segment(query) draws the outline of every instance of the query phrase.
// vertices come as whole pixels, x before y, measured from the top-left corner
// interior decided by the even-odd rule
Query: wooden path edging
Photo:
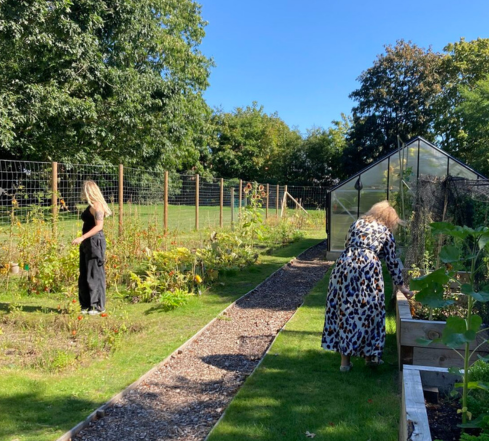
[[[286,266],[297,260],[304,254],[313,248],[320,245],[324,242],[322,241],[305,250],[298,256],[293,258],[291,262],[285,264],[279,268],[252,289],[229,305],[207,324],[202,328],[188,340],[170,354],[162,361],[152,368],[138,379],[128,386],[90,414],[87,418],[59,437],[56,441],[70,441],[75,436],[89,425],[89,423],[104,416],[106,410],[129,393],[143,382],[156,371],[164,366],[176,355],[183,350],[195,340],[203,333],[224,313],[236,305],[236,303],[248,296],[274,276]],[[259,366],[275,340],[286,324],[284,324],[273,340],[269,347],[253,371]],[[302,303],[293,314],[289,320],[294,316],[303,303]],[[224,411],[217,423],[219,423],[225,412]],[[208,435],[209,436],[215,426]]]
[[[276,340],[289,322],[293,319],[299,310],[304,304],[306,300],[303,300],[291,317],[287,321],[280,329],[275,336],[271,342],[260,360],[253,370],[247,378],[251,377],[260,366],[269,352]],[[224,418],[229,407],[236,398],[237,394],[235,394],[231,401],[227,404],[226,408],[223,412],[210,431],[204,440],[207,441],[214,430]],[[309,294],[308,292],[305,297]]]

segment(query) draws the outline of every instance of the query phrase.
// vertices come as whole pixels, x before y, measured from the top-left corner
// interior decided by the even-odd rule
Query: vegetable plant
[[[430,224],[433,235],[443,235],[452,241],[441,248],[439,257],[444,266],[425,275],[411,280],[410,285],[412,290],[417,291],[416,300],[435,309],[445,306],[454,301],[445,299],[443,295],[450,279],[455,279],[456,272],[462,270],[468,271],[470,275],[469,283],[461,283],[460,289],[462,294],[467,295],[467,306],[464,317],[448,317],[441,337],[433,340],[423,339],[418,339],[419,343],[428,345],[433,342],[440,342],[457,352],[463,360],[463,370],[451,367],[450,372],[460,375],[463,379],[462,383],[457,383],[456,387],[462,387],[462,408],[458,410],[462,415],[462,427],[473,427],[483,422],[481,418],[468,423],[472,418],[472,414],[468,409],[467,399],[469,389],[480,389],[489,390],[489,383],[479,381],[470,383],[468,374],[472,356],[487,340],[480,336],[485,330],[482,326],[482,318],[474,312],[474,306],[476,302],[489,302],[489,292],[483,290],[478,281],[478,274],[484,265],[484,257],[489,249],[489,228],[481,227],[474,229],[464,226],[458,226],[448,222],[438,222]],[[470,344],[476,341],[479,336],[479,344],[470,352]],[[485,362],[489,361],[489,357],[479,357]],[[462,346],[464,351],[459,351]]]

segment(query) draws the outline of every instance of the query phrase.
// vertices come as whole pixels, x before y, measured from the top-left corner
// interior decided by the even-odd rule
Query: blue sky
[[[203,96],[212,108],[219,107],[228,112],[256,101],[263,106],[266,113],[276,112],[291,127],[297,127],[302,133],[314,126],[327,128],[344,113],[349,114],[354,103],[347,96],[360,85],[356,80],[362,71],[372,66],[377,55],[383,53],[385,44],[394,45],[397,39],[409,40],[424,48],[430,47],[440,52],[447,43],[459,41],[461,37],[470,40],[489,37],[489,0],[470,0],[463,2],[452,0],[412,0],[408,1],[382,0],[361,1],[357,0],[197,0],[202,6],[202,17],[209,22],[201,49],[205,55],[214,59],[216,66],[212,69],[209,87]]]

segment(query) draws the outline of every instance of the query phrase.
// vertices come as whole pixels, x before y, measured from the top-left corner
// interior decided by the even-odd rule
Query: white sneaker
[[[99,310],[95,308],[93,308],[87,313],[90,315],[98,315],[105,312],[105,308],[104,310]]]

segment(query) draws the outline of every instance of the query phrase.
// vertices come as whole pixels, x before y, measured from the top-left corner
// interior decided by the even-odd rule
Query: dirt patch
[[[304,297],[325,274],[331,263],[325,261],[325,242],[305,252],[228,310],[215,321],[197,338],[137,387],[129,392],[113,406],[107,409],[104,417],[94,422],[72,439],[88,441],[136,439],[167,440],[203,440],[207,435],[246,378],[250,375],[279,331],[299,307]]]
[[[446,441],[455,441],[460,439],[462,429],[457,426],[462,422],[461,414],[457,413],[457,410],[461,408],[460,401],[447,398],[441,398],[438,404],[426,403],[427,412],[431,435],[433,440]],[[476,435],[480,434],[480,429],[466,429],[467,434]]]

